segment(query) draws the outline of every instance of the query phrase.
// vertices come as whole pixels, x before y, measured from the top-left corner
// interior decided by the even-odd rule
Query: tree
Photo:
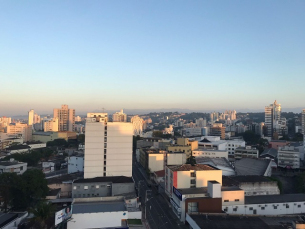
[[[45,178],[45,176],[41,170],[35,169],[31,169],[33,170],[28,170],[23,174],[22,174],[23,188],[24,193],[28,200],[28,205],[31,205],[41,199],[44,199],[48,193],[49,189],[47,185],[47,181]]]
[[[6,211],[8,210],[8,206],[12,206],[12,201],[14,198],[14,193],[16,193],[17,192],[13,189],[17,189],[20,184],[20,179],[16,173],[2,173],[0,176],[0,194],[2,198],[3,205],[2,206],[2,210]]]
[[[51,217],[53,218],[54,213],[56,209],[55,208],[51,203],[44,202],[40,202],[34,207],[36,208],[30,208],[29,212],[33,213],[34,217],[33,219],[34,223],[33,227],[36,228],[46,228],[47,221],[49,221]]]
[[[82,144],[86,143],[85,142],[85,134],[79,134],[77,137],[77,141]]]
[[[259,140],[260,136],[256,134],[252,131],[245,131],[243,134],[243,138],[246,143],[247,141],[247,144],[257,144]]]
[[[193,167],[196,163],[196,160],[194,156],[189,156],[191,157],[187,158],[186,164],[191,164]]]

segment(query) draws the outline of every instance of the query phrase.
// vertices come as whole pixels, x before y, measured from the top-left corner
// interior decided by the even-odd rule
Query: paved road
[[[133,166],[133,177],[135,181],[136,185],[138,185],[138,182],[141,181],[138,192],[141,199],[142,208],[143,214],[143,218],[145,218],[145,203],[146,191],[151,192],[151,194],[146,204],[146,219],[151,229],[175,229],[179,228],[184,229],[188,228],[182,223],[181,223],[172,211],[167,200],[161,195],[157,193],[156,187],[147,187],[147,183],[145,178],[139,169],[139,166],[134,163]]]

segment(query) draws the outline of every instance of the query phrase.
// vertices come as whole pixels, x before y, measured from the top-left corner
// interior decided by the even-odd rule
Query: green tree
[[[193,167],[196,163],[196,160],[194,156],[189,156],[191,157],[187,158],[186,164],[191,164]]]
[[[54,217],[55,208],[51,203],[43,202],[39,202],[34,208],[31,208],[30,207],[29,212],[33,213],[34,217],[33,218],[34,223],[33,226],[35,228],[46,228],[47,224],[48,223],[46,222],[51,220],[49,219]]]
[[[243,138],[246,143],[249,144],[257,144],[260,138],[260,136],[256,134],[252,131],[245,131],[243,134]]]
[[[49,189],[47,185],[47,181],[45,178],[45,176],[41,170],[35,169],[31,169],[33,170],[28,170],[24,173],[22,174],[23,188],[24,193],[27,198],[29,206],[41,199],[44,199],[48,193]]]
[[[17,189],[20,184],[20,177],[15,173],[3,173],[1,174],[0,175],[0,194],[2,198],[3,205],[2,206],[2,210],[7,211],[8,207],[8,206],[12,206],[12,202],[14,198],[14,193],[16,193],[17,192],[13,189]]]
[[[79,143],[84,144],[85,142],[85,134],[79,134],[77,137],[78,144]]]

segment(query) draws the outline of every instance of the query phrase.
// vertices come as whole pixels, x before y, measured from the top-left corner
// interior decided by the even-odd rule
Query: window
[[[103,176],[106,176],[106,172],[103,173]],[[105,170],[104,170],[105,171]]]
[[[107,142],[107,137],[104,137],[104,142]]]
[[[253,210],[253,207],[250,207],[249,210]]]
[[[104,155],[104,160],[106,160],[106,155]]]
[[[235,199],[235,202],[239,202],[239,199]]]
[[[104,143],[104,148],[107,148],[107,143]]]
[[[107,152],[107,149],[104,149],[104,154],[108,153]]]
[[[106,161],[104,161],[104,166],[106,166]]]
[[[92,185],[91,188],[94,188],[94,185]]]
[[[190,180],[191,185],[192,184],[196,184],[196,180],[195,179],[191,179],[193,180]]]
[[[88,186],[84,186],[84,189],[87,190],[88,188]]]
[[[107,188],[111,188],[111,185],[107,185]]]
[[[21,172],[23,170],[23,166],[21,166],[20,168]]]
[[[265,207],[261,207],[261,210],[265,210]]]
[[[237,208],[233,208],[233,211],[237,211]]]
[[[229,202],[229,200],[224,200],[224,202]]]
[[[90,197],[90,194],[87,194],[88,197]]]
[[[298,208],[302,207],[300,206],[302,205],[298,205]]]
[[[96,185],[96,189],[99,189],[99,185]]]
[[[286,204],[286,208],[289,208],[289,204]]]
[[[195,172],[191,172],[191,177],[196,177],[196,176]]]

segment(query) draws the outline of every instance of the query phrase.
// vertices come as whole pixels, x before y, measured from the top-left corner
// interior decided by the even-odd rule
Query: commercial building
[[[228,151],[224,150],[216,150],[213,148],[210,149],[206,148],[200,148],[196,150],[193,150],[192,152],[192,156],[196,157],[201,157],[218,158],[224,158],[228,159]]]
[[[24,173],[27,169],[27,163],[15,161],[16,160],[12,159],[9,161],[1,161],[0,164],[0,174],[5,173],[17,173],[15,174],[20,175]]]
[[[55,108],[53,111],[53,119],[58,119],[58,131],[74,131],[75,119],[75,111],[74,109],[70,109],[69,110],[68,105],[62,105],[61,108]]]
[[[108,122],[108,113],[88,113],[86,121],[85,155],[84,170],[84,178],[89,178],[109,176],[123,176],[132,177],[132,145],[133,127],[132,123],[126,122]]]
[[[173,186],[177,189],[196,188],[207,187],[207,182],[210,180],[217,180],[221,185],[222,181],[222,171],[214,167],[209,165],[197,164],[193,165],[189,164],[185,164],[176,166],[174,165],[170,166],[166,166],[165,171],[165,191],[168,196],[172,198],[173,192]]]
[[[34,114],[35,114],[33,109],[31,109],[28,113],[28,125],[31,125],[31,127],[34,123]]]
[[[272,161],[268,159],[264,159],[246,158],[240,158],[242,159],[236,161],[234,165],[235,166],[235,170],[238,176],[239,175],[243,175],[241,176],[248,175],[269,176],[273,175],[272,174],[272,169],[271,164],[272,166]]]
[[[129,216],[127,208],[125,204],[124,199],[111,197],[112,198],[97,198],[83,199],[74,199],[72,206],[72,216],[73,220],[68,221],[67,225],[67,229],[72,229],[95,228],[127,228],[127,220]]]
[[[117,112],[112,115],[112,121],[115,122],[127,122],[127,115],[123,112],[123,108],[120,112]]]
[[[135,117],[134,115],[131,119],[131,123],[133,124],[134,135],[137,136],[137,135],[141,136],[143,132],[144,128],[143,129],[144,125],[144,120],[137,115]]]
[[[31,141],[32,139],[32,127],[25,123],[12,123],[7,126],[6,133],[14,135],[21,134],[24,142]]]
[[[252,146],[247,146],[245,147],[239,147],[235,149],[234,157],[237,161],[238,160],[242,158],[258,158],[259,154],[259,150],[255,148],[250,147]]]
[[[278,165],[279,167],[296,169],[300,168],[300,154],[299,149],[296,148],[292,146],[285,146],[283,147],[279,147],[278,154]]]
[[[162,150],[147,148],[143,148],[139,149],[139,158],[138,162],[143,166],[143,168],[152,173],[157,171],[164,170],[165,166],[168,165],[180,165],[186,163],[186,154],[182,152],[170,152]]]
[[[111,177],[100,177],[85,179],[78,179],[73,182],[72,197],[75,198],[82,198],[97,197],[116,196],[120,196],[126,194],[135,193],[134,182],[132,177],[119,176],[113,176]]]

